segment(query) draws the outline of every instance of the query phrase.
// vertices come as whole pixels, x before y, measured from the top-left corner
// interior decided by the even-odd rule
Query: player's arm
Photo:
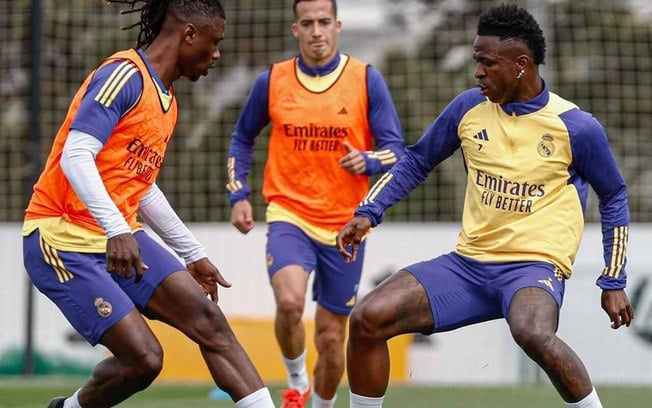
[[[169,247],[186,262],[188,270],[204,291],[215,303],[218,299],[217,286],[230,287],[231,285],[221,274],[217,267],[208,259],[204,246],[199,243],[192,233],[182,221],[158,186],[154,183],[140,201],[138,213],[143,219],[162,240]]]
[[[475,102],[466,95],[462,94],[453,100],[427,129],[415,144],[407,147],[400,160],[374,184],[355,212],[355,216],[363,216],[369,219],[373,228],[383,220],[385,210],[408,195],[415,188],[425,180],[430,172],[442,161],[453,154],[461,145],[457,130],[459,122],[463,115]]]
[[[369,107],[368,118],[372,133],[375,140],[376,150],[372,151],[361,152],[365,162],[365,175],[371,175],[380,174],[390,169],[403,155],[405,148],[403,133],[398,115],[389,90],[380,72],[372,66],[367,67],[367,83]]]
[[[578,171],[595,191],[598,198],[603,240],[603,253],[605,265],[596,283],[602,290],[602,306],[611,319],[613,329],[624,325],[629,326],[634,316],[632,307],[624,290],[627,280],[625,267],[630,217],[629,213],[627,187],[608,142],[605,130],[594,118],[575,109],[564,116],[571,135],[571,145],[574,160],[573,169]]]
[[[250,231],[254,225],[252,210],[249,200],[251,190],[247,181],[252,161],[255,139],[262,130],[270,121],[268,110],[269,71],[265,71],[258,77],[240,114],[235,125],[234,131],[231,136],[231,140],[228,152],[227,167],[228,184],[226,185],[228,198],[232,208],[231,221],[234,226],[243,233]]]
[[[71,125],[70,133],[65,142],[60,163],[63,172],[80,199],[105,231],[107,238],[107,271],[130,277],[134,267],[138,280],[147,266],[142,263],[138,246],[125,219],[111,198],[101,178],[95,162],[96,155],[100,152],[121,116],[136,104],[142,91],[142,78],[134,65],[126,61],[119,61],[102,67],[95,73],[81,102],[75,120]],[[121,71],[125,81],[117,83],[112,79]]]
[[[142,218],[163,241],[169,247],[188,264],[192,263],[207,257],[205,249],[196,239],[192,233],[182,221],[158,186],[154,183],[140,201],[138,213]]]

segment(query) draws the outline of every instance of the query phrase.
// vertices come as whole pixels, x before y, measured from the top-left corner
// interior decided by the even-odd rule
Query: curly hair
[[[104,0],[108,3],[120,3],[130,5],[129,9],[122,10],[120,14],[140,13],[140,21],[134,24],[121,28],[124,29],[130,29],[134,27],[140,27],[136,48],[148,47],[159,34],[166,16],[169,10],[186,17],[195,16],[210,18],[221,17],[219,18],[226,19],[224,8],[219,0]],[[142,3],[141,7],[137,7],[138,3]]]
[[[546,44],[543,32],[534,17],[526,10],[515,5],[501,4],[503,5],[493,7],[480,14],[477,30],[477,35],[484,36],[498,36],[501,40],[512,39],[516,39],[524,42],[533,54],[535,65],[545,64]]]

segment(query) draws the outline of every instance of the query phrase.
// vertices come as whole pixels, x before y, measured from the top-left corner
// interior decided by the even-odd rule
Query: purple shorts
[[[288,265],[299,265],[308,273],[315,271],[312,291],[314,300],[321,306],[334,313],[342,315],[349,315],[357,300],[357,294],[361,277],[366,241],[360,244],[356,261],[349,264],[345,263],[337,248],[316,241],[307,236],[300,228],[292,224],[284,222],[273,222],[268,225],[267,243],[266,247],[268,272],[270,279],[277,270]]]
[[[453,330],[464,326],[500,318],[507,318],[512,298],[519,289],[527,287],[538,287],[547,291],[555,300],[560,309],[562,304],[565,285],[565,280],[560,270],[550,263],[542,262],[522,262],[496,263],[480,262],[452,252],[436,258],[411,265],[403,268],[413,274],[425,289],[429,300],[435,324],[432,332],[441,332]]]
[[[145,314],[145,306],[161,282],[172,273],[186,269],[179,260],[144,231],[139,231],[133,234],[140,247],[143,261],[149,268],[145,271],[141,280],[135,284],[134,274],[129,279],[111,274],[106,271],[106,253],[81,253],[56,250],[47,244],[37,230],[23,239],[24,264],[30,278],[35,286],[56,304],[70,323],[90,344],[95,345],[99,342],[104,332],[117,323],[135,307]]]

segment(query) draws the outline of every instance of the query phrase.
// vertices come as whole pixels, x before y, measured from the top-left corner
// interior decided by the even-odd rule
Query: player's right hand
[[[132,267],[136,272],[135,280],[136,282],[140,281],[144,272],[148,267],[143,262],[141,258],[140,248],[137,242],[131,233],[124,233],[115,236],[107,240],[106,258],[106,268],[108,272],[128,278],[132,278]]]
[[[241,233],[246,234],[254,228],[255,224],[253,218],[253,212],[251,204],[248,200],[242,200],[235,203],[232,208],[231,215],[231,222]]]
[[[371,221],[365,217],[357,216],[347,223],[338,234],[336,238],[336,245],[341,255],[343,256],[345,263],[351,263],[356,260],[358,249],[360,243],[371,227]],[[351,252],[346,251],[348,246],[351,246]]]

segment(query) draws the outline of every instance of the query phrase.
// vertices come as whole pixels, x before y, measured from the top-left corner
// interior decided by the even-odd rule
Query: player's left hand
[[[356,261],[359,246],[362,240],[371,227],[371,221],[365,217],[357,216],[349,221],[340,231],[336,237],[336,245],[343,258],[345,263],[351,263]],[[345,249],[351,245],[351,253]]]
[[[339,161],[339,165],[344,169],[352,174],[357,175],[361,175],[365,173],[366,169],[366,164],[363,156],[361,152],[352,146],[350,145],[348,141],[344,141],[343,144],[346,150],[346,155],[342,157]]]
[[[629,327],[634,317],[634,310],[623,288],[618,290],[603,290],[602,292],[601,301],[602,307],[608,315],[611,321],[611,326],[613,329],[617,329],[623,325]]]
[[[202,258],[202,259],[186,265],[189,272],[202,288],[205,294],[209,295],[211,300],[216,304],[218,301],[218,284],[223,287],[231,287],[231,283],[226,280],[221,274],[217,267],[207,258]]]

